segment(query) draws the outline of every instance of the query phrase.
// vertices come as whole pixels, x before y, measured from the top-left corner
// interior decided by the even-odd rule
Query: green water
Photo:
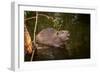
[[[71,59],[77,59],[90,58],[90,48],[91,50],[90,45],[90,14],[86,14],[72,13],[60,13],[54,12],[56,13],[52,12],[39,12],[37,13],[41,15],[38,15],[38,21],[37,25],[38,23],[36,34],[37,34],[43,29],[49,27],[51,27],[57,30],[68,30],[70,34],[69,41],[67,41],[65,46],[63,47],[65,48],[58,48],[54,49],[56,48],[46,49],[40,50],[36,50],[33,61],[37,60],[36,61],[40,60],[38,61],[45,60],[54,60]],[[33,35],[35,23],[35,19],[36,18],[25,21],[25,23],[31,36],[31,37],[33,41]],[[27,18],[34,17],[36,16],[36,12],[32,11],[25,11],[24,17],[27,19]],[[26,61],[30,60],[30,56],[25,55],[27,56],[25,56],[25,61]]]

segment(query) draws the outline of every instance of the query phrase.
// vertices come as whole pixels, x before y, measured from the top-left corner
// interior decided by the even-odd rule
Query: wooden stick
[[[36,12],[36,18],[34,30],[34,35],[33,40],[34,46],[36,43],[36,32],[37,26],[38,16],[38,12]],[[31,62],[32,61],[34,56],[35,50],[34,48],[33,50],[31,58]]]
[[[43,14],[38,14],[38,16],[43,16],[49,19],[51,19],[49,18],[53,19],[53,17]],[[33,19],[35,18],[36,20],[36,16],[32,16],[34,17],[25,18],[24,20],[26,21],[32,19]]]

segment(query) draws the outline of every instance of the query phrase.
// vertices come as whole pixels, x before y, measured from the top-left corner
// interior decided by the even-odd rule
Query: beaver
[[[42,30],[36,35],[36,42],[39,44],[45,45],[53,47],[60,47],[65,44],[65,43],[69,38],[70,35],[69,32],[70,31],[64,30],[57,31],[56,29],[52,28],[47,28]]]
[[[65,50],[66,46],[65,48],[66,42],[69,38],[70,35],[68,31],[67,30],[63,30],[57,31],[56,29],[52,28],[46,28],[42,30],[36,35],[36,46],[37,50],[36,48],[34,56],[33,61],[46,60],[52,60],[56,59],[56,60],[68,58],[69,57],[68,54],[68,52],[66,48]]]

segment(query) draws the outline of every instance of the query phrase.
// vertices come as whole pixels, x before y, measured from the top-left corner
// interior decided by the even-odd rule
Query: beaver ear
[[[56,34],[57,36],[59,33],[59,31],[57,31]]]

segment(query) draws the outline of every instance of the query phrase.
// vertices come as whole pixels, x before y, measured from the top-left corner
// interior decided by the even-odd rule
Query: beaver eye
[[[57,31],[57,36],[59,34]]]

